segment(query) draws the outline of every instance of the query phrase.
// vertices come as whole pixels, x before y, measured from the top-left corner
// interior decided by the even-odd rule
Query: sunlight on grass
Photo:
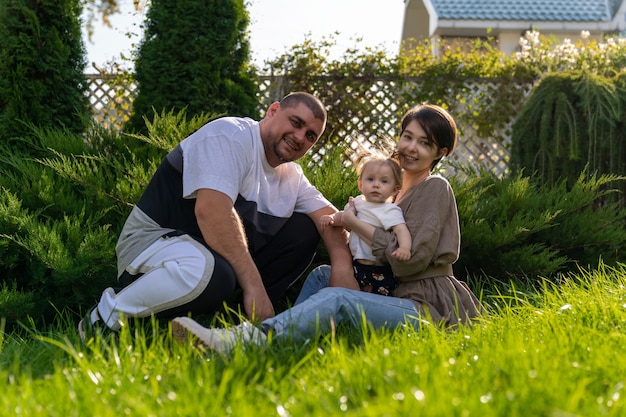
[[[99,336],[82,344],[70,318],[62,319],[57,328],[1,334],[0,356],[2,380],[0,406],[14,416],[112,416],[231,415],[286,416],[333,415],[386,416],[410,415],[431,416],[624,416],[626,361],[621,353],[626,345],[626,267],[609,268],[601,264],[597,269],[564,276],[559,284],[547,283],[538,291],[525,293],[512,288],[509,292],[485,296],[486,314],[472,326],[447,331],[426,323],[419,330],[407,325],[393,331],[373,330],[365,324],[359,329],[338,328],[336,332],[301,345],[287,340],[272,340],[269,347],[237,347],[229,356],[202,352],[188,345],[175,342],[164,322],[125,326],[118,336]]]

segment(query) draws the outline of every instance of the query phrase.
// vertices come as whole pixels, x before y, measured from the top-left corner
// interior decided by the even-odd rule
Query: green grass
[[[444,331],[428,324],[416,330],[408,326],[392,331],[338,329],[335,333],[305,344],[273,340],[268,348],[239,348],[227,356],[203,352],[174,341],[162,324],[123,330],[118,338],[98,339],[80,343],[71,318],[47,331],[26,328],[0,338],[0,414],[15,416],[333,416],[542,416],[553,417],[626,415],[625,399],[626,367],[626,265],[614,269],[601,265],[596,269],[565,277],[560,285],[549,284],[537,291],[514,291],[483,297],[488,313],[473,326]]]

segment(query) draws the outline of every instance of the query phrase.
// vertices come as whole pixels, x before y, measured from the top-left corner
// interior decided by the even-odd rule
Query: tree
[[[139,93],[134,102],[134,113],[127,126],[128,130],[145,131],[144,116],[151,120],[156,112],[185,110],[190,117],[203,113],[226,113],[239,116],[257,116],[256,82],[249,63],[249,46],[247,34],[249,19],[243,0],[210,0],[201,2],[190,0],[153,0],[147,13],[143,40],[140,44],[135,65],[135,75]]]
[[[85,93],[88,86],[84,76],[85,60],[85,50],[81,34],[80,18],[81,11],[80,0],[40,0],[36,2],[25,0],[4,0],[0,5],[0,139],[21,136],[28,130],[26,123],[44,127],[64,128],[75,133],[83,132],[89,117],[89,102]]]

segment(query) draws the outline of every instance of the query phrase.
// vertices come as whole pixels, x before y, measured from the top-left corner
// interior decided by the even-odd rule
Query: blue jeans
[[[324,288],[329,287],[330,283],[330,272],[331,270],[329,265],[323,265],[314,269],[307,277],[295,302],[294,306],[304,301],[319,291]]]
[[[337,287],[329,287],[330,267],[325,265],[315,269],[306,279],[300,294],[293,307],[272,318],[263,321],[262,326],[266,331],[271,330],[275,337],[290,337],[296,340],[304,340],[330,331],[333,325],[347,324],[357,327],[362,323],[364,316],[367,323],[377,328],[387,327],[392,328],[408,322],[417,327],[419,323],[419,313],[414,303],[410,300]]]

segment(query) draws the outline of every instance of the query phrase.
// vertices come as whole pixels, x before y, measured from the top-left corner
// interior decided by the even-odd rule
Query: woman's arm
[[[398,248],[390,254],[394,257],[402,261],[409,260],[411,255],[411,243],[412,241],[410,232],[406,224],[402,223],[395,226],[392,229],[397,237],[398,241]]]
[[[458,257],[460,242],[460,233],[456,203],[453,192],[447,181],[439,177],[431,177],[411,193],[399,204],[403,210],[404,216],[412,238],[411,253],[410,259],[406,261],[401,261],[391,255],[399,246],[397,236],[392,232],[376,228],[371,236],[372,241],[371,245],[373,253],[377,258],[387,261],[391,266],[396,276],[401,277],[415,275],[425,270],[431,265],[452,264]]]

